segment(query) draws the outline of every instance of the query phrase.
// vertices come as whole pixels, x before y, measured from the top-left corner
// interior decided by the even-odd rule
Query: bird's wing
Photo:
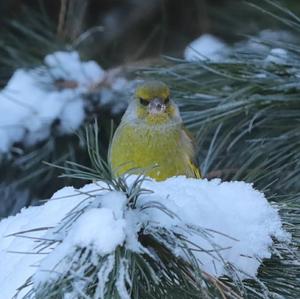
[[[196,143],[194,138],[190,133],[185,127],[182,127],[181,134],[182,143],[185,148],[186,153],[187,152],[189,159],[190,168],[191,168],[196,178],[201,178],[201,173],[197,162],[196,155]]]

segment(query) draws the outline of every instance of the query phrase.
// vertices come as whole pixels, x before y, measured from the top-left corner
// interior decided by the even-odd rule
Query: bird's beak
[[[150,114],[155,114],[164,113],[166,110],[166,106],[163,101],[162,99],[158,98],[153,98],[155,99],[151,100],[148,106]]]

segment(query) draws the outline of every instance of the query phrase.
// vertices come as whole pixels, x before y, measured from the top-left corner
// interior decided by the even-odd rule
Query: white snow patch
[[[38,272],[34,275],[34,284],[37,286],[57,279],[60,273],[64,273],[65,268],[69,266],[68,260],[68,256],[72,257],[77,248],[90,248],[95,256],[98,255],[105,255],[113,252],[118,245],[122,245],[125,240],[125,229],[126,223],[124,219],[115,218],[115,214],[111,209],[103,208],[93,208],[88,210],[77,219],[61,244],[56,247],[55,250],[48,254],[47,258],[43,259],[40,264]]]
[[[81,61],[78,52],[56,52],[45,57],[44,61],[44,65],[29,70],[21,69],[16,70],[4,89],[0,93],[0,154],[9,152],[14,143],[20,142],[26,145],[33,145],[48,138],[51,132],[51,127],[56,120],[58,124],[58,130],[59,134],[69,134],[77,130],[84,120],[85,116],[85,101],[84,96],[93,90],[95,86],[105,80],[107,73],[94,61],[89,61],[85,62]],[[111,87],[108,86],[105,90],[98,90],[99,96],[99,102],[112,103],[112,108],[114,114],[124,108],[124,101],[118,97],[118,102],[113,95],[116,91],[125,91],[127,80],[121,77],[111,78]],[[59,84],[63,82],[66,82],[64,86]]]
[[[290,43],[295,41],[295,36],[294,36],[289,32],[281,30],[282,31],[278,31],[267,29],[260,32],[255,36],[249,38],[248,40],[240,42],[239,42],[235,45],[242,50],[246,50],[247,52],[251,51],[255,53],[265,53],[269,52],[270,49],[269,44],[273,44],[277,42],[280,43],[286,43],[284,42]]]
[[[164,182],[145,182],[144,187],[156,192],[143,198],[143,201],[157,200],[180,217],[180,221],[225,234],[226,236],[216,233],[212,233],[212,241],[220,247],[225,249],[219,252],[225,261],[231,263],[237,268],[251,276],[255,275],[260,264],[260,260],[271,256],[270,248],[273,236],[280,240],[284,240],[288,236],[282,229],[282,224],[277,211],[268,203],[263,194],[254,189],[251,185],[243,182],[222,182],[217,179],[209,181],[205,180],[187,179],[181,178],[171,178]],[[218,276],[227,273],[223,263],[202,252],[196,254],[206,271]],[[159,219],[160,225],[164,227],[170,227],[175,224],[179,224],[178,220],[167,217],[157,209],[147,209],[149,219]],[[192,241],[204,248],[214,250],[214,246],[201,237],[193,236]]]
[[[125,237],[124,231],[125,225],[125,221],[122,219],[118,219],[114,217],[114,213],[111,209],[103,208],[99,209],[94,208],[84,213],[75,223],[67,237],[66,242],[75,247],[77,246],[82,248],[91,246],[94,247],[96,252],[102,255],[108,254],[113,251],[119,245],[124,243]]]
[[[75,81],[79,83],[80,88],[84,90],[94,84],[100,81],[104,76],[104,71],[95,61],[81,62],[80,57],[78,53],[74,51],[75,52],[57,52],[53,54],[45,56],[45,63],[50,69],[51,73],[54,78],[62,78]]]
[[[90,184],[79,190],[69,187],[64,188],[56,193],[50,201],[41,206],[23,209],[21,213],[0,222],[0,284],[2,288],[0,298],[11,298],[15,293],[17,288],[24,283],[29,276],[34,275],[34,281],[35,285],[55,278],[55,273],[51,271],[60,260],[72,254],[75,246],[92,248],[99,254],[105,254],[113,251],[119,245],[123,244],[131,250],[139,252],[140,246],[136,234],[143,225],[154,225],[169,229],[179,226],[188,225],[196,226],[206,230],[210,235],[210,241],[198,235],[186,234],[189,240],[206,249],[223,248],[219,252],[220,256],[215,258],[203,252],[196,253],[203,269],[214,275],[221,275],[226,273],[226,269],[220,257],[251,276],[256,274],[261,260],[271,256],[272,237],[276,238],[281,241],[289,241],[289,236],[282,228],[282,224],[277,210],[268,203],[263,194],[254,189],[251,185],[243,182],[222,182],[216,179],[211,181],[174,177],[162,182],[148,180],[143,183],[143,187],[154,192],[142,195],[135,210],[128,209],[126,205],[126,198],[123,193],[104,190],[104,183]],[[63,241],[47,255],[12,253],[8,251],[33,252],[37,243],[32,239],[25,239],[14,236],[4,237],[10,234],[35,228],[56,226],[73,208],[79,209],[78,205],[87,208],[66,234],[55,235],[53,229],[48,231],[37,231],[25,234],[31,236],[49,238],[59,238]],[[180,218],[170,218],[158,208],[138,209],[154,201],[158,202],[177,214]],[[180,248],[176,253],[181,254]]]
[[[288,54],[286,50],[279,48],[274,48],[273,50],[272,48],[268,56],[266,57],[265,62],[268,63],[280,64],[284,64],[287,62],[288,58]]]
[[[267,75],[264,73],[259,73],[255,75],[254,76],[254,77],[259,79],[263,79],[267,78]]]
[[[229,51],[229,48],[224,42],[210,34],[204,34],[193,41],[185,48],[184,53],[184,58],[188,61],[206,60],[219,61],[223,60],[227,55]]]
[[[42,254],[28,254],[36,251],[35,246],[37,245],[34,239],[26,239],[19,237],[9,237],[9,235],[38,228],[48,228],[56,226],[66,214],[88,196],[77,192],[71,187],[65,187],[54,194],[51,200],[41,206],[37,206],[28,208],[23,208],[19,214],[3,219],[0,223],[0,285],[2,286],[0,294],[0,299],[12,298],[15,294],[18,287],[22,285],[36,270],[40,260],[45,256]],[[45,237],[45,229],[26,233],[26,236],[38,238]],[[93,189],[99,190],[99,187],[87,185],[81,192],[89,192]],[[22,298],[26,291],[25,289],[18,298]],[[73,197],[69,197],[72,193]]]
[[[98,205],[96,206],[101,206],[102,208],[106,208],[112,210],[116,219],[119,219],[124,217],[124,210],[126,205],[127,199],[127,198],[124,193],[114,191],[110,191],[112,192],[107,193],[103,196],[98,196],[95,201],[94,200],[93,206]]]
[[[78,128],[84,119],[84,108],[82,94],[86,92],[94,84],[102,80],[105,72],[94,61],[82,62],[77,52],[57,52],[46,56],[44,60],[45,65],[29,70],[20,69],[16,70],[6,86],[0,93],[0,153],[7,153],[15,142],[22,142],[28,145],[34,144],[39,141],[44,140],[49,136],[52,123],[56,120],[61,122],[60,130],[62,134],[70,133]],[[74,81],[76,85],[71,88],[67,88],[60,90],[54,86],[54,80],[61,80]]]

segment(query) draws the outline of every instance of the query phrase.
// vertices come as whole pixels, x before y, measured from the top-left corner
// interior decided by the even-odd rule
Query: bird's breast
[[[158,179],[164,179],[164,178],[179,174],[185,174],[184,155],[183,148],[180,143],[181,137],[181,126],[178,125],[153,128],[152,127],[129,125],[121,125],[117,130],[114,136],[110,153],[110,159],[113,167],[120,174],[134,168],[140,168],[148,170],[148,175]]]

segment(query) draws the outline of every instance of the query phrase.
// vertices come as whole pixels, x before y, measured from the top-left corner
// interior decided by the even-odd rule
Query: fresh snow
[[[206,60],[219,61],[223,61],[226,56],[229,50],[229,48],[224,42],[210,34],[204,34],[198,38],[190,43],[184,50],[184,58],[188,61]]]
[[[72,254],[77,247],[87,247],[101,255],[113,252],[118,245],[124,245],[129,249],[140,253],[141,247],[137,238],[137,233],[142,225],[156,226],[168,229],[185,225],[198,227],[209,234],[209,238],[194,234],[186,234],[187,238],[201,247],[212,251],[212,256],[202,252],[195,253],[201,264],[202,269],[214,275],[221,275],[227,273],[225,263],[230,263],[242,273],[241,278],[256,275],[262,259],[271,258],[272,237],[282,241],[289,241],[289,236],[282,228],[282,224],[277,210],[268,203],[263,194],[254,189],[251,184],[240,182],[222,182],[217,179],[210,181],[206,180],[188,179],[184,177],[174,177],[162,182],[157,182],[150,179],[144,181],[142,187],[153,191],[142,194],[134,211],[126,208],[126,196],[122,193],[108,190],[106,185],[101,182],[87,185],[79,190],[70,187],[66,187],[55,193],[51,199],[43,205],[24,209],[17,215],[0,221],[0,283],[2,287],[0,295],[1,299],[11,298],[15,293],[17,288],[21,285],[32,275],[35,286],[56,278],[58,273],[64,270],[64,263],[51,272],[62,259]],[[37,240],[8,235],[23,231],[45,227],[50,229],[24,233],[23,236],[40,237],[47,239],[58,239],[63,241],[53,248],[48,248],[41,252],[46,254],[29,254],[37,251]],[[68,230],[57,230],[71,214],[80,210],[84,211]],[[156,201],[180,217],[174,218],[151,206]],[[133,178],[128,178],[128,184],[132,183]],[[183,254],[178,247],[176,254]],[[219,255],[213,253],[217,248]],[[18,298],[22,298],[23,291]],[[148,205],[147,208],[139,209]]]
[[[78,52],[56,52],[46,56],[44,60],[44,65],[31,69],[20,69],[16,70],[4,89],[0,93],[0,155],[9,152],[15,143],[22,143],[25,145],[33,145],[48,138],[51,133],[51,128],[54,123],[58,123],[58,134],[69,134],[73,132],[81,125],[85,118],[85,95],[89,93],[93,93],[93,89],[98,84],[106,80],[107,73],[94,61],[89,61],[85,62],[81,61]],[[99,104],[102,103],[102,94],[105,103],[115,101],[112,91],[119,92],[125,88],[127,81],[123,78],[114,78],[116,82],[112,82],[112,86],[102,89],[99,93]],[[124,105],[118,96],[118,102],[113,106],[115,114]]]
[[[269,54],[266,58],[265,61],[266,63],[283,64],[287,63],[288,58],[288,54],[286,50],[279,48],[274,48],[273,50],[272,48]]]
[[[0,285],[2,286],[0,294],[0,299],[6,299],[11,298],[16,293],[16,289],[20,286],[36,271],[38,263],[44,254],[31,254],[34,250],[36,243],[34,239],[15,237],[8,237],[8,235],[24,231],[33,230],[39,228],[48,228],[56,226],[70,210],[79,204],[87,196],[76,192],[74,188],[70,187],[66,187],[53,195],[52,199],[43,205],[27,208],[23,208],[21,212],[17,215],[8,217],[0,222]],[[45,230],[26,233],[26,236],[36,238],[45,236]],[[95,186],[87,186],[80,191],[87,192],[92,189],[95,189]],[[20,298],[27,292],[23,291],[18,298]]]
[[[62,262],[68,255],[73,257],[73,253],[78,248],[91,248],[94,255],[101,255],[103,256],[114,251],[117,246],[123,244],[125,240],[125,236],[126,223],[124,219],[118,219],[116,218],[113,210],[106,208],[92,208],[87,211],[77,219],[72,228],[64,240],[64,242],[57,246],[55,250],[48,255],[41,263],[38,271],[34,278],[35,285],[39,285],[41,283],[49,282],[57,278],[57,273],[63,272],[66,265]],[[116,198],[122,200],[122,193],[121,196],[117,196]],[[56,264],[55,271],[51,271]]]
[[[265,55],[265,61],[268,63],[283,64],[287,62],[288,54],[286,50],[279,48],[286,43],[290,43],[295,41],[295,36],[285,31],[262,30],[255,36],[243,41],[235,43],[232,47],[239,52],[251,52]],[[215,62],[230,61],[228,58],[230,53],[232,52],[232,48],[218,38],[210,34],[203,34],[198,38],[191,42],[184,50],[184,57],[187,61],[208,60]],[[270,49],[271,46],[278,45],[278,49],[277,47]]]
[[[79,218],[70,232],[67,236],[65,240],[70,246],[76,247],[77,246],[81,248],[91,246],[95,249],[95,251],[101,255],[104,255],[112,252],[116,247],[118,245],[123,243],[125,239],[124,230],[125,232],[125,223],[124,219],[116,219],[113,210],[105,208],[95,208],[89,210],[81,216]],[[103,242],[103,240],[109,240],[109,242]]]
[[[252,276],[255,275],[260,264],[261,259],[271,257],[270,247],[272,244],[272,236],[280,240],[286,239],[287,235],[282,229],[281,221],[275,208],[272,207],[265,198],[263,194],[254,189],[251,184],[240,182],[222,182],[218,179],[209,181],[205,180],[187,179],[181,182],[179,178],[171,178],[166,183],[146,182],[145,187],[151,190],[155,190],[154,194],[148,196],[146,200],[152,199],[158,201],[172,210],[175,214],[180,215],[180,220],[186,223],[204,228],[227,235],[227,236],[212,232],[212,241],[220,248],[224,248],[219,252],[225,261],[231,263],[238,269]],[[219,276],[226,273],[223,262],[213,259],[205,253],[196,254],[202,263],[203,269],[212,274]],[[174,219],[165,216],[158,210],[153,209],[150,213],[150,219],[160,219],[159,221],[165,227],[174,224]],[[191,237],[194,242],[204,248],[213,250],[214,246],[198,236]]]
[[[253,36],[246,40],[241,42],[237,42],[235,46],[239,49],[243,51],[249,52],[250,51],[254,53],[260,53],[267,54],[270,50],[270,45],[278,44],[279,45],[283,45],[287,43],[291,43],[295,42],[295,36],[290,33],[291,32],[284,31],[282,30],[278,31],[267,29],[260,32],[255,36]]]

